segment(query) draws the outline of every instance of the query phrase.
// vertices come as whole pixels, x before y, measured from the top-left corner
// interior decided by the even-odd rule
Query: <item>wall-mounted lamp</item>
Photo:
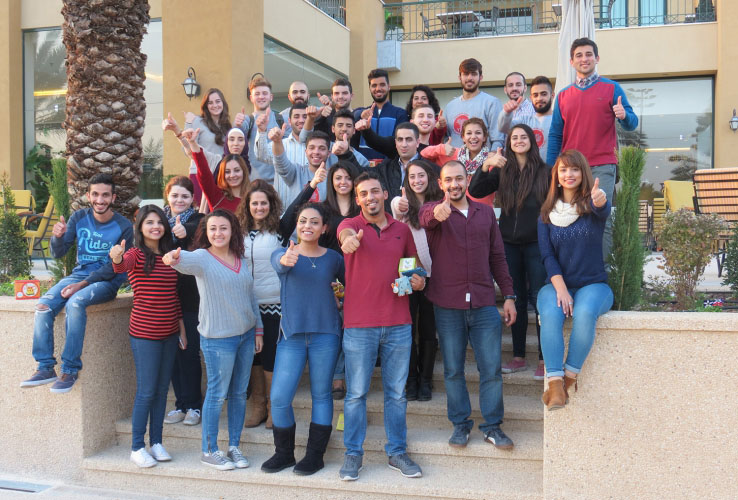
[[[733,115],[729,122],[730,129],[735,133],[737,129],[738,131],[738,116],[736,116],[736,109],[733,110]]]
[[[198,82],[197,84],[195,71],[192,67],[188,67],[187,72],[188,76],[182,84],[185,93],[190,100],[194,97],[200,95],[200,86]]]

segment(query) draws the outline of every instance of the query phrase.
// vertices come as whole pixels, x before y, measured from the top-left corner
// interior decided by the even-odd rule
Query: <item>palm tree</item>
[[[66,49],[68,91],[66,97],[66,116],[63,126],[67,130],[66,150],[71,203],[71,209],[76,210],[86,205],[84,198],[88,181],[95,173],[111,173],[116,183],[117,200],[114,208],[131,218],[140,200],[137,195],[137,185],[142,172],[143,151],[141,138],[144,132],[145,107],[144,90],[146,56],[140,52],[141,42],[149,20],[149,6],[147,0],[63,0],[63,41]]]

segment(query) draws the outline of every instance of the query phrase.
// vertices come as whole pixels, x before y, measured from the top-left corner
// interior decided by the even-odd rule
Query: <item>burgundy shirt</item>
[[[337,235],[344,229],[353,229],[356,233],[363,228],[363,234],[360,246],[355,253],[344,255],[345,269],[344,324],[345,328],[368,328],[412,324],[409,309],[409,296],[399,296],[393,293],[392,284],[399,276],[398,268],[401,257],[418,257],[412,234],[407,225],[396,220],[387,214],[387,224],[378,234],[376,226],[368,222],[361,213],[357,217],[344,219],[338,227]]]
[[[496,305],[496,295],[493,277],[504,295],[513,295],[512,279],[509,274],[503,244],[493,207],[467,199],[469,203],[468,217],[454,207],[449,218],[441,223],[434,218],[433,209],[440,202],[429,202],[422,206],[419,215],[420,224],[425,229],[432,259],[432,276],[425,293],[427,298],[437,306],[452,309],[467,309]]]

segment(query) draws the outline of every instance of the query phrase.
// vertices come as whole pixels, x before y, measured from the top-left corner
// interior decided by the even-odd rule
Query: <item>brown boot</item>
[[[245,415],[244,427],[249,428],[253,428],[258,426],[267,419],[266,396],[265,373],[261,365],[252,366],[250,383],[252,388],[251,395],[247,403],[246,416]]]
[[[542,397],[542,401],[546,406],[549,411],[562,408],[565,406],[567,397],[563,385],[563,380],[559,379],[554,379],[548,381],[548,390],[545,391]]]
[[[266,412],[267,416],[266,421],[265,428],[269,429],[273,429],[270,397],[271,389],[273,372],[264,371],[265,378],[266,384]]]
[[[570,377],[565,375],[564,380],[564,390],[566,394],[566,401],[568,404],[569,398],[569,390],[571,386],[574,386],[574,392],[577,392],[578,388],[577,379],[577,377]]]

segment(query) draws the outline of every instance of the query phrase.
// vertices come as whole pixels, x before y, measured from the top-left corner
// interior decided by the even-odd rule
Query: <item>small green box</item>
[[[399,263],[398,272],[401,276],[404,271],[409,271],[414,269],[419,266],[417,266],[417,262],[415,257],[411,257],[409,258],[402,258]]]

